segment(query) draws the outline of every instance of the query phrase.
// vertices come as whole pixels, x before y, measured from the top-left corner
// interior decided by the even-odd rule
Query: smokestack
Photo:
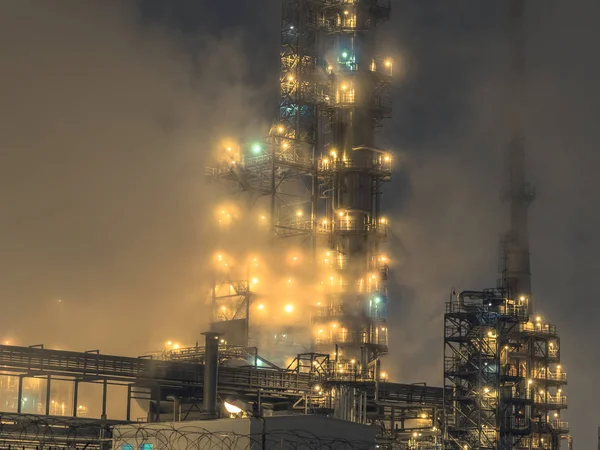
[[[204,377],[203,406],[204,411],[212,418],[216,418],[217,387],[218,367],[218,358],[219,334],[214,332],[207,332],[202,333],[205,337]]]

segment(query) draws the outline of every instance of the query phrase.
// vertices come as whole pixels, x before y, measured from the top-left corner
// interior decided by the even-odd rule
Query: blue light
[[[252,147],[252,149],[253,153],[258,154],[261,152],[261,146],[258,144],[254,144]]]
[[[152,450],[153,448],[153,444],[149,443],[145,443],[140,445],[140,450]]]
[[[380,303],[381,299],[378,297],[375,298],[375,302],[376,304]]]
[[[347,58],[348,57],[348,53],[347,52],[343,52],[342,55],[343,58]]]
[[[120,448],[122,449],[120,450],[134,450],[134,448],[132,444],[122,444]]]

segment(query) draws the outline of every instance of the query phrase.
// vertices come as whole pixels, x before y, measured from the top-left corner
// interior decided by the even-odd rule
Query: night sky
[[[153,349],[172,337],[193,342],[206,322],[197,296],[206,288],[207,227],[205,206],[213,191],[202,182],[204,162],[212,146],[224,135],[260,137],[276,113],[278,81],[279,0],[210,2],[196,0],[86,1],[21,0],[0,2],[0,245],[0,338],[24,345],[42,343],[57,347],[135,355]],[[396,152],[396,174],[383,199],[394,228],[390,244],[394,260],[390,326],[390,353],[384,363],[394,381],[442,384],[443,307],[452,289],[477,289],[496,286],[498,243],[509,217],[499,199],[503,181],[503,152],[510,137],[507,120],[510,43],[505,0],[392,0],[393,20],[382,30],[381,53],[394,56],[398,70],[394,90],[394,115],[380,134],[380,145]],[[539,193],[530,210],[532,267],[535,310],[560,328],[563,365],[568,375],[569,419],[576,449],[594,448],[600,416],[600,390],[595,387],[600,361],[596,347],[599,340],[600,204],[599,176],[600,62],[598,56],[600,5],[596,0],[532,0],[527,2],[527,138],[529,177]]]

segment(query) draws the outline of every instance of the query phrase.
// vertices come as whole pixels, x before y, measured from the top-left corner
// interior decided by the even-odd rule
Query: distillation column
[[[327,1],[323,11],[323,22],[326,29],[322,42],[323,63],[329,82],[325,119],[320,129],[320,141],[323,145],[319,166],[322,193],[326,199],[325,218],[321,223],[327,234],[328,258],[337,272],[327,282],[329,289],[326,304],[317,315],[317,333],[321,333],[324,325],[330,328],[328,338],[323,340],[317,335],[317,350],[334,354],[337,360],[356,361],[354,370],[367,371],[368,366],[387,350],[387,293],[384,287],[388,269],[380,252],[380,244],[385,236],[386,222],[380,215],[381,184],[390,178],[390,156],[375,146],[375,132],[382,119],[391,116],[391,106],[388,89],[392,72],[392,60],[378,56],[375,38],[375,27],[389,18],[389,2],[371,0]]]

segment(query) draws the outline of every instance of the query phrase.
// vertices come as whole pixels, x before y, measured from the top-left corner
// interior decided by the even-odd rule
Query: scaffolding
[[[213,287],[212,313],[216,330],[247,328],[248,341],[234,339],[238,345],[258,344],[268,356],[271,349],[279,348],[279,356],[271,356],[280,363],[284,354],[289,357],[306,350],[331,354],[339,352],[338,359],[358,360],[357,366],[366,374],[379,356],[387,352],[387,259],[381,248],[387,236],[388,221],[381,214],[382,185],[391,179],[392,155],[375,146],[375,131],[391,113],[390,89],[394,62],[377,53],[374,30],[390,18],[390,2],[381,0],[282,0],[280,71],[280,95],[278,115],[265,139],[241,147],[239,152],[224,152],[228,156],[206,171],[209,176],[234,187],[234,192],[246,192],[254,205],[262,201],[266,211],[261,217],[275,237],[286,238],[287,246],[302,245],[311,255],[310,260],[316,269],[328,275],[321,282],[322,295],[305,315],[309,324],[294,324],[276,332],[263,331],[252,318],[254,312],[248,295],[240,295],[234,309],[239,313],[231,318],[222,314],[223,302],[216,298],[217,284]],[[228,323],[238,319],[246,320],[246,325]],[[313,274],[316,284],[320,275]]]
[[[560,440],[568,435],[568,423],[560,419],[560,412],[568,406],[563,390],[568,380],[560,364],[560,342],[556,327],[542,321],[541,317],[530,318],[528,312],[528,299],[524,296],[514,300],[508,299],[504,290],[492,289],[479,292],[462,292],[447,303],[445,316],[444,391],[446,437],[452,449],[558,449]]]

